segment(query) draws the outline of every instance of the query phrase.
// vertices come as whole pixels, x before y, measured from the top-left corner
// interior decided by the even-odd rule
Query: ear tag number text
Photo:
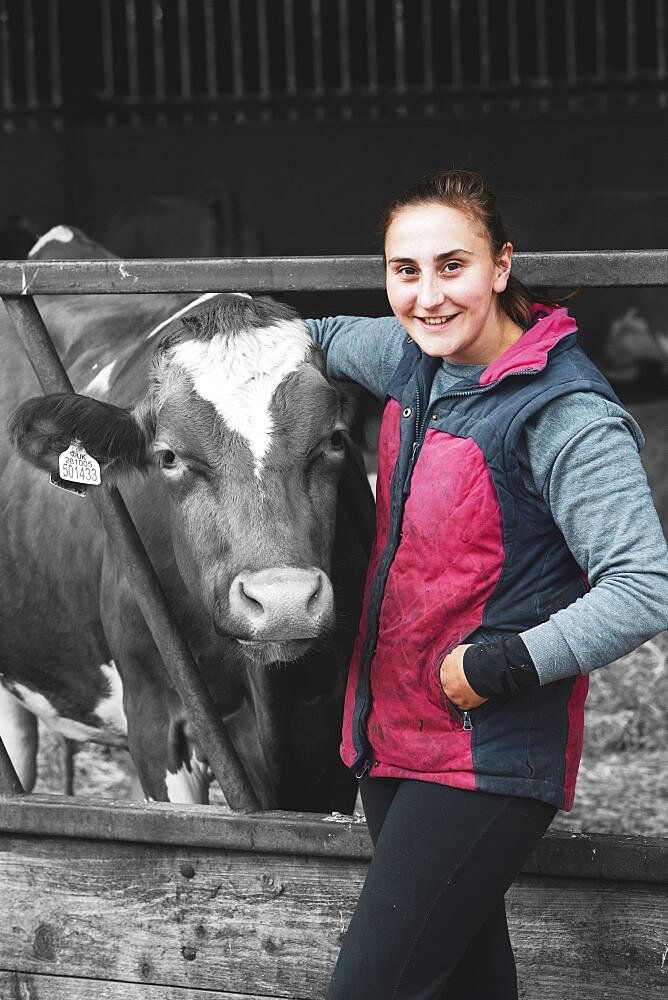
[[[80,441],[74,439],[66,451],[62,452],[59,457],[59,475],[62,480],[89,485],[101,485],[101,477],[99,463],[87,453]]]

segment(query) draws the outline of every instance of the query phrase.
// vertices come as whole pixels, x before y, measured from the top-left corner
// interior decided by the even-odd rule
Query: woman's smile
[[[434,328],[443,327],[450,324],[460,314],[456,313],[451,313],[453,314],[434,317],[420,316],[415,317],[426,326]]]

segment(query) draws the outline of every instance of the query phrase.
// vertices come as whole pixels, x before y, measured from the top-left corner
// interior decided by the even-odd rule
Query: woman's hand
[[[463,644],[456,647],[445,657],[440,666],[440,682],[446,696],[454,705],[463,710],[467,710],[477,707],[489,699],[479,696],[467,682],[463,667],[463,655],[469,644]]]

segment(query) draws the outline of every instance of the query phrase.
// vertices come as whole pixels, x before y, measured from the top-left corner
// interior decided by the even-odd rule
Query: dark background
[[[25,254],[36,235],[61,222],[77,226],[121,256],[183,256],[380,253],[378,218],[387,200],[425,173],[453,166],[482,171],[498,195],[517,250],[638,249],[668,246],[668,129],[668,0],[0,0],[0,227],[0,258]],[[572,301],[588,349],[613,376],[636,382],[643,372],[643,392],[664,389],[668,359],[668,298],[664,290],[584,291]],[[299,297],[295,303],[307,313],[388,311],[382,294]],[[614,371],[630,362],[635,366],[630,378]]]

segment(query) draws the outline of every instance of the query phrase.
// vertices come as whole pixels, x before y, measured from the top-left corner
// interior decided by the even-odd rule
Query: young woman
[[[608,384],[575,343],[576,325],[564,308],[539,304],[511,274],[512,248],[491,193],[477,174],[452,170],[430,177],[395,200],[384,218],[387,292],[394,318],[370,319],[343,317],[309,321],[312,337],[325,348],[330,374],[356,380],[386,402],[379,442],[376,540],[369,567],[364,611],[348,680],[341,755],[358,777],[375,854],[327,994],[328,1000],[510,1000],[517,997],[515,965],[506,923],[504,894],[559,809],[571,809],[582,742],[583,714],[589,671],[612,661],[668,626],[668,553],[638,454],[643,436]]]

